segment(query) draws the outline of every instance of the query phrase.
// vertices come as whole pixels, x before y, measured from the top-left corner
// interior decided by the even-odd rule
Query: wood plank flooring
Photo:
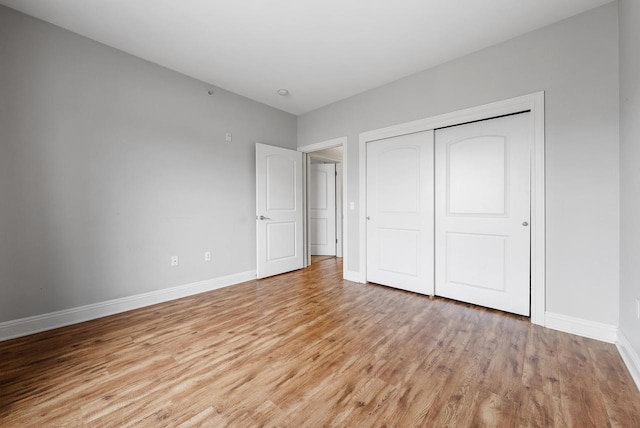
[[[0,426],[195,426],[352,427],[483,426],[640,427],[640,395],[613,345],[533,326],[527,319],[442,299],[433,299],[380,286],[355,284],[341,279],[341,259],[332,258],[315,263],[308,269],[235,286],[60,329],[0,343]]]
[[[317,263],[317,262],[335,258],[335,256],[323,255],[312,255],[311,258],[311,263]]]

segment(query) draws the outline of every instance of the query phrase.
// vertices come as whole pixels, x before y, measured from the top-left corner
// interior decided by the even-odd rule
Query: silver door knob
[[[258,218],[257,216],[257,219],[262,220],[271,220],[271,219],[262,215],[261,214]]]
[[[526,227],[527,226],[529,225],[528,222],[527,223],[526,221],[521,224]]]

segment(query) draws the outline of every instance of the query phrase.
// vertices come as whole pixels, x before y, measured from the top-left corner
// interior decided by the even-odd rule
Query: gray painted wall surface
[[[635,349],[636,353],[640,354],[640,322],[636,315],[635,301],[640,298],[640,55],[640,3],[636,0],[620,0],[620,6],[620,131],[621,180],[621,274],[620,297],[620,328]]]
[[[539,91],[546,91],[547,250],[547,311],[612,325],[618,324],[619,286],[619,238],[618,27],[617,2],[599,8],[536,31],[303,115],[298,118],[298,145],[302,146],[342,136],[348,136],[348,200],[358,203],[358,133]],[[349,241],[349,270],[358,272],[358,219],[360,206],[348,213]]]
[[[108,300],[255,269],[255,142],[296,148],[296,117],[217,88],[214,97],[206,94],[211,86],[0,6],[0,322]],[[180,256],[180,267],[170,268],[170,256]],[[213,261],[205,264],[203,256],[205,250],[213,251]],[[224,143],[225,131],[233,132],[233,143]]]

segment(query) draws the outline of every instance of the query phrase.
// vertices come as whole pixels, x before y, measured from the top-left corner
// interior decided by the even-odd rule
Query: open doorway
[[[308,209],[308,229],[309,251],[311,258],[311,263],[333,257],[342,257],[342,204],[341,198],[342,188],[341,183],[342,147],[338,147],[315,152],[309,153],[310,161],[308,172],[308,191],[307,195]]]
[[[305,234],[306,266],[331,259],[336,260],[342,258],[345,252],[344,207],[344,174],[346,163],[344,148],[346,138],[333,140],[304,147],[298,149],[306,154],[305,165],[306,193]]]

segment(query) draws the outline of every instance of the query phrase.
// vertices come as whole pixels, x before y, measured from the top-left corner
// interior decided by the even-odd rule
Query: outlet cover
[[[204,253],[204,260],[207,261],[211,261],[211,253],[212,252],[208,251]]]
[[[174,267],[179,265],[179,260],[178,256],[172,256],[171,259],[171,266]]]

